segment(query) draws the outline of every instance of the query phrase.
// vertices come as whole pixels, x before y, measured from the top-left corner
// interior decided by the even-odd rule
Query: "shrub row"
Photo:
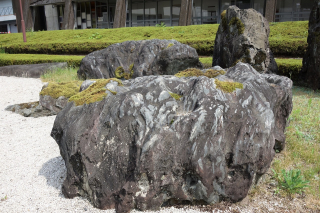
[[[67,62],[69,67],[70,66],[75,67],[79,67],[81,61],[84,56],[77,56],[59,55],[55,55],[27,54],[0,54],[0,66],[16,65],[31,64],[47,63],[58,62]]]
[[[49,54],[87,54],[91,52],[105,48],[112,44],[130,40],[163,39],[174,39],[182,43],[187,44],[195,48],[199,55],[212,55],[216,33],[219,26],[218,24],[211,25],[199,25],[167,27],[133,27],[113,29],[103,29],[69,30],[51,31],[27,32],[27,43],[22,43],[22,36],[20,33],[8,34],[0,34],[0,43],[4,46],[7,53],[16,54],[20,53]],[[294,22],[270,23],[270,36],[269,38],[271,49],[275,55],[296,56],[303,56],[307,46],[308,24],[307,20],[306,21]]]
[[[294,81],[295,82],[299,81],[299,74],[302,67],[302,59],[276,59],[276,62],[278,66],[278,74],[281,75],[288,77]],[[212,58],[210,57],[203,57],[205,58],[200,58],[200,61],[204,64],[211,65],[212,63]]]
[[[58,62],[67,62],[68,66],[79,67],[81,61],[84,56],[64,55],[54,55],[32,54],[0,54],[0,66],[16,65],[31,64],[45,63]],[[279,74],[286,76],[294,80],[298,80],[298,75],[301,69],[302,65],[302,59],[276,59],[279,69]],[[212,57],[204,57],[199,59],[203,64],[207,64],[208,66],[212,64]]]

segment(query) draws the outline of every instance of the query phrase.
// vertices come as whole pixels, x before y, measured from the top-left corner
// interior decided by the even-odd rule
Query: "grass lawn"
[[[219,26],[218,24],[212,24],[208,25],[195,25],[185,26],[163,27],[132,27],[112,29],[96,29],[74,30],[41,31],[35,32],[27,32],[27,43],[22,42],[22,33],[4,34],[0,34],[0,45],[6,48],[7,53],[19,53],[72,54],[87,54],[93,51],[105,48],[112,44],[130,40],[163,39],[174,39],[182,43],[187,44],[195,48],[199,55],[212,55],[215,37]],[[308,21],[298,21],[292,22],[270,23],[270,36],[269,38],[271,49],[275,55],[303,55],[306,47],[307,47]]]

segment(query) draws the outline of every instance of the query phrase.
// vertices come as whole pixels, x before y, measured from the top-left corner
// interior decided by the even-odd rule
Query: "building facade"
[[[26,29],[31,28],[35,30],[81,29],[102,28],[110,28],[144,26],[154,26],[163,22],[167,26],[178,26],[221,23],[220,13],[231,5],[235,5],[242,9],[253,8],[261,13],[270,21],[291,21],[308,20],[313,1],[311,0],[211,0],[90,0],[23,0],[24,17],[26,24]],[[15,11],[18,19],[18,4],[19,0],[13,0]],[[18,20],[18,26],[20,25]]]
[[[0,34],[5,33],[13,33],[17,32],[16,17],[13,12],[12,1],[10,0],[4,0],[0,1]]]

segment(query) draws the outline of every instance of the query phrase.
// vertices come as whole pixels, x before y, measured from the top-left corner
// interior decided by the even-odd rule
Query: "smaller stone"
[[[31,115],[32,111],[29,109],[26,109],[22,110],[22,115],[25,117],[29,117]]]

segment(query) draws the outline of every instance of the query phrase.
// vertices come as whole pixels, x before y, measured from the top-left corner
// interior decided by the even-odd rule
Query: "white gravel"
[[[95,208],[86,200],[81,198],[67,199],[61,194],[61,186],[66,175],[66,169],[63,160],[60,155],[58,146],[54,140],[49,136],[52,128],[55,116],[35,118],[26,118],[20,115],[3,110],[9,105],[29,102],[34,101],[38,101],[38,96],[43,84],[40,79],[9,77],[4,77],[0,76],[0,213],[31,212],[56,212],[116,212],[113,210],[100,210]],[[185,209],[166,208],[161,210],[161,212],[186,212]],[[195,210],[188,210],[188,212],[198,212]]]

